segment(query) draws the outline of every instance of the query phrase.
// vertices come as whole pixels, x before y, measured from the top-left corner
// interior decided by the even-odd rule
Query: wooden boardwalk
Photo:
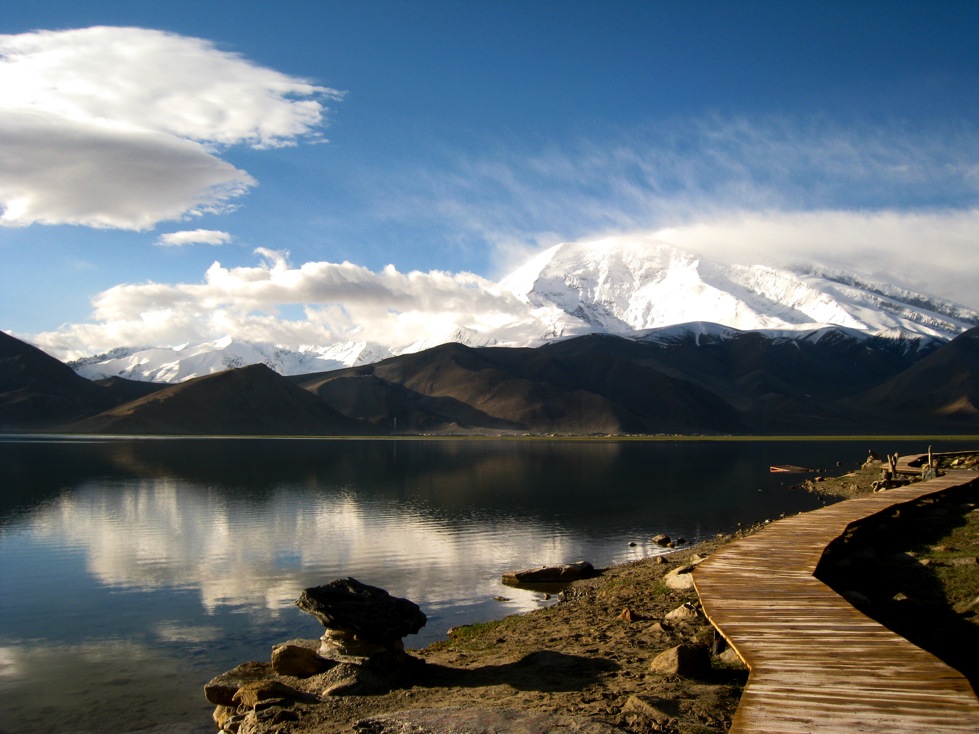
[[[951,471],[938,478],[842,502],[776,522],[761,531],[727,546],[699,565],[692,575],[706,616],[744,660],[750,670],[748,682],[732,724],[731,732],[786,734],[798,732],[867,732],[896,733],[979,732],[979,701],[965,677],[939,660],[861,613],[812,575],[826,547],[857,521],[923,497],[978,480],[975,472]]]

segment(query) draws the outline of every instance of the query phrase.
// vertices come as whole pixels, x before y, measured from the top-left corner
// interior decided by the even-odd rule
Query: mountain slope
[[[91,414],[108,409],[125,401],[132,394],[156,390],[157,386],[134,387],[124,381],[117,381],[104,385],[98,385],[81,377],[66,365],[40,350],[3,332],[0,332],[0,430],[49,429]]]
[[[886,382],[869,390],[854,401],[859,407],[886,415],[909,413],[934,421],[952,421],[979,425],[979,328],[974,328],[962,334]]]
[[[282,374],[298,374],[339,368],[378,360],[391,354],[384,348],[364,342],[349,342],[322,349],[308,349],[293,350],[269,344],[260,344],[245,342],[227,337],[194,345],[179,345],[175,347],[120,348],[104,354],[74,361],[70,366],[83,376],[95,380],[115,377],[156,382],[173,383],[252,364],[263,364]]]
[[[71,431],[81,433],[223,435],[360,435],[366,432],[362,423],[340,415],[312,394],[299,388],[264,365],[252,365],[194,379],[156,392],[68,426]]]
[[[8,430],[47,428],[86,433],[240,435],[357,435],[366,433],[527,434],[878,433],[934,431],[979,432],[979,328],[949,341],[876,337],[855,329],[827,328],[785,336],[779,333],[742,332],[715,324],[697,323],[644,332],[638,339],[596,334],[560,341],[537,348],[468,347],[454,343],[361,366],[287,378],[262,365],[251,365],[165,387],[115,379],[100,385],[84,380],[50,357],[10,337],[0,338],[0,413]],[[121,406],[123,396],[136,397]]]
[[[711,324],[695,324],[648,332],[641,341],[660,347],[647,355],[666,373],[692,381],[716,394],[737,409],[746,425],[760,432],[837,432],[839,425],[855,420],[849,398],[897,375],[943,344],[941,340],[907,339],[873,336],[858,330],[827,328],[798,333],[791,337],[755,332],[741,332]],[[866,421],[863,428],[872,428]]]
[[[578,354],[553,354],[544,349],[469,348],[454,344],[445,345],[414,355],[406,355],[352,370],[294,379],[341,411],[352,411],[369,404],[374,407],[373,420],[397,417],[400,430],[495,431],[545,433],[655,433],[706,430],[713,432],[737,429],[739,423],[733,411],[714,395],[688,382],[672,378],[615,354],[609,345],[590,345],[575,339],[581,350]],[[614,338],[615,346],[628,348],[628,342]]]
[[[614,433],[830,433],[861,431],[913,430],[921,416],[914,409],[885,414],[857,399],[866,392],[901,375],[942,352],[941,342],[877,337],[855,330],[823,329],[789,338],[733,330],[707,323],[649,332],[640,340],[593,334],[532,349],[479,348],[446,345],[415,355],[405,355],[358,368],[292,378],[346,415],[363,418],[386,430],[447,432]]]

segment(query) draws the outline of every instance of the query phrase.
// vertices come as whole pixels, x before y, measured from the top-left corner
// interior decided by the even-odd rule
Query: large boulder
[[[333,644],[338,645],[363,643],[363,648],[369,656],[377,648],[389,650],[403,650],[401,639],[407,635],[417,633],[427,622],[426,616],[416,604],[407,599],[395,597],[383,589],[362,583],[353,578],[337,579],[326,585],[306,588],[295,604],[302,610],[316,617],[324,626]],[[350,651],[355,655],[365,653]]]
[[[565,583],[594,576],[596,572],[592,564],[586,561],[579,561],[574,563],[548,566],[542,566],[535,568],[515,571],[504,574],[502,578],[503,582],[510,585],[541,583]]]
[[[690,621],[698,619],[699,614],[695,606],[688,601],[665,615],[665,619],[673,621]]]
[[[252,681],[241,686],[233,697],[233,703],[238,706],[254,708],[263,702],[280,699],[293,700],[304,697],[301,692],[279,681],[272,679]]]
[[[747,666],[733,647],[727,647],[716,656],[717,661],[726,666],[741,669],[747,669]]]

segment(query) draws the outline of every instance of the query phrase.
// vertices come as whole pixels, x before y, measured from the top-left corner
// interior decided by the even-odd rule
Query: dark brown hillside
[[[790,340],[751,332],[713,335],[701,329],[654,341],[595,335],[553,343],[537,349],[474,348],[452,343],[360,367],[286,378],[258,365],[168,386],[117,380],[89,382],[44,353],[4,334],[0,338],[0,430],[49,430],[133,434],[325,435],[375,433],[509,434],[822,433],[949,431],[979,432],[979,330],[975,329],[944,345],[868,337],[836,328]]]
[[[0,331],[0,430],[49,429],[69,421],[104,410],[115,404],[112,393],[77,375],[72,369],[39,349]]]
[[[456,344],[452,344],[368,366],[296,378],[297,384],[316,393],[340,412],[364,417],[381,427],[402,432],[462,433],[512,432],[622,432],[622,426],[614,408],[589,395],[570,396],[564,401],[548,386],[515,377],[490,361],[481,353]]]
[[[113,395],[114,405],[120,405],[144,397],[167,387],[167,384],[134,380],[115,376],[94,381],[94,384],[109,391]]]
[[[866,392],[853,401],[855,405],[867,410],[889,415],[912,415],[936,421],[949,421],[973,425],[979,428],[979,326],[960,335],[931,354],[886,382]]]
[[[384,416],[384,410],[394,410],[399,426],[406,430],[423,426],[432,431],[523,431],[535,433],[618,433],[715,432],[733,430],[739,425],[734,411],[722,400],[692,383],[667,376],[641,362],[637,354],[648,348],[616,337],[586,337],[568,342],[572,347],[532,349],[470,348],[455,343],[357,368],[296,379],[298,384],[317,393],[340,411],[353,416],[357,409],[369,408],[373,416]]]
[[[518,367],[532,354],[534,350],[512,350],[474,349],[454,344],[407,357],[401,364],[390,362],[379,364],[375,374],[387,382],[401,385],[414,393],[446,399],[466,405],[497,422],[504,422],[519,430],[547,433],[629,432],[625,413],[612,403],[597,395],[560,389],[546,379],[533,379],[525,376]]]
[[[649,353],[648,358],[667,374],[681,376],[714,393],[736,408],[749,428],[757,432],[831,433],[855,429],[876,430],[885,427],[871,415],[854,415],[849,398],[893,377],[917,362],[932,348],[918,343],[877,337],[868,339],[856,338],[841,330],[828,329],[807,339],[772,339],[757,333],[746,332],[724,339],[703,338],[693,335]],[[854,422],[855,417],[862,421],[858,427]]]
[[[646,426],[659,426],[651,430],[659,432],[676,432],[703,430],[710,432],[735,431],[742,427],[739,416],[728,401],[679,372],[672,374],[653,358],[651,346],[618,337],[593,335],[551,345],[535,351],[527,361],[526,374],[532,378],[546,379],[565,390],[581,390],[600,395],[620,406]]]
[[[256,435],[357,435],[365,433],[363,424],[340,415],[321,400],[263,365],[252,365],[190,380],[164,389],[72,425],[70,430],[82,433],[127,434]]]
[[[966,414],[974,402],[955,402],[961,395],[944,401],[952,407],[934,418],[918,415],[914,406],[889,413],[863,407],[855,398],[926,360],[935,344],[864,336],[830,328],[804,339],[773,338],[749,332],[717,338],[704,333],[684,335],[669,343],[594,335],[558,342],[537,349],[469,348],[454,343],[362,367],[294,379],[348,416],[364,417],[380,428],[408,431],[457,432],[517,431],[535,433],[828,433],[915,430],[915,421],[928,417],[925,428],[971,429],[968,421],[955,423],[948,418]],[[976,379],[977,367],[962,365],[959,382]],[[926,394],[936,386],[928,383],[913,387],[917,394]],[[922,398],[925,405],[938,398]]]
[[[363,419],[383,431],[420,433],[449,431],[462,432],[464,427],[481,427],[487,431],[512,432],[522,430],[519,424],[494,418],[465,403],[450,397],[425,395],[411,390],[400,384],[388,382],[371,373],[371,368],[356,368],[350,370],[294,377],[296,383],[316,394],[342,414]]]

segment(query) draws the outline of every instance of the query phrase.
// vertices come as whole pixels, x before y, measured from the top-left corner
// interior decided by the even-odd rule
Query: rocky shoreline
[[[733,538],[756,531],[754,527],[660,556],[601,570],[595,577],[573,582],[557,605],[487,623],[451,630],[448,639],[417,651],[403,652],[390,635],[381,648],[343,648],[352,635],[331,631],[330,624],[346,630],[354,616],[338,622],[329,611],[324,616],[331,648],[320,640],[293,640],[275,647],[268,662],[248,662],[210,681],[205,690],[218,729],[239,734],[358,732],[365,734],[437,734],[560,731],[588,734],[668,732],[700,733],[727,731],[748,674],[744,666],[704,618],[689,574],[696,564]],[[853,496],[870,491],[881,470],[870,464],[857,473],[812,482],[809,489],[827,496]],[[975,522],[977,547],[965,553],[979,551],[979,515],[962,503],[955,507]]]
[[[574,582],[558,605],[496,621],[454,629],[446,640],[407,654],[402,664],[333,655],[324,661],[320,640],[293,640],[275,647],[269,662],[249,662],[213,679],[205,689],[208,700],[216,706],[214,720],[224,731],[251,734],[278,732],[362,732],[389,734],[396,732],[518,731],[547,723],[546,729],[585,732],[726,731],[748,673],[701,614],[689,571],[729,538],[724,537],[661,556],[602,570],[595,577]],[[434,723],[432,709],[441,710],[444,721]]]

